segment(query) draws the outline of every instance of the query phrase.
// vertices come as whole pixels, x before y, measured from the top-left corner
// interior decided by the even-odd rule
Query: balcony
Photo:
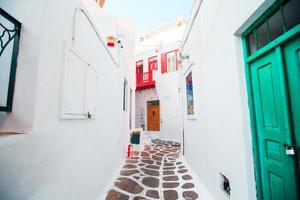
[[[153,88],[155,87],[155,80],[153,80],[153,76],[152,72],[153,71],[139,74],[136,75],[136,90],[141,90]]]

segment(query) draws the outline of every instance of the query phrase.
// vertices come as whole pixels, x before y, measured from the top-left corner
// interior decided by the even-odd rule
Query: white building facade
[[[293,148],[288,147],[292,144],[299,147],[298,124],[298,111],[299,101],[295,103],[295,98],[299,98],[299,93],[288,84],[299,85],[299,67],[296,71],[297,63],[294,50],[300,48],[299,41],[299,24],[300,20],[299,7],[299,1],[265,1],[261,0],[251,1],[205,1],[197,0],[192,13],[182,44],[182,63],[180,72],[183,106],[184,155],[210,193],[215,199],[224,200],[229,198],[233,200],[274,199],[298,199],[297,181],[299,181],[295,154]],[[288,119],[293,125],[287,125],[286,116],[292,116]],[[278,70],[276,65],[283,66],[283,71]],[[285,103],[291,106],[289,111]],[[285,149],[291,148],[291,153]],[[292,95],[287,98],[286,93]],[[284,91],[278,88],[287,88]],[[283,84],[277,87],[277,83]],[[283,75],[285,69],[287,74]]]
[[[141,37],[139,42],[136,46],[136,78],[137,82],[136,93],[136,127],[144,127],[148,131],[163,139],[177,141],[182,141],[180,130],[181,123],[180,112],[179,80],[178,76],[179,60],[179,53],[180,39],[182,38],[186,24],[186,20],[183,18],[179,18],[170,22],[160,26],[146,33]]]
[[[129,140],[129,130],[135,126],[134,112],[135,88],[135,73],[129,70],[134,64],[134,46],[126,41],[134,39],[134,25],[128,20],[114,17],[107,14],[100,8],[98,3],[103,5],[104,1],[85,0],[79,1],[74,0],[58,1],[31,0],[26,2],[12,1],[1,1],[1,8],[22,23],[12,106],[11,112],[0,112],[1,149],[0,158],[1,167],[0,172],[0,199],[13,200],[36,199],[40,200],[53,199],[59,200],[72,199],[96,199],[107,191],[106,186],[114,178],[125,159],[125,150]],[[115,47],[107,47],[107,36],[114,36],[120,40],[120,44],[115,41]],[[1,103],[5,102],[6,96],[1,92]],[[1,81],[7,81],[6,77],[1,76]],[[1,23],[6,23],[5,18],[1,18]],[[6,56],[0,58],[10,58]],[[8,46],[7,50],[12,48]]]

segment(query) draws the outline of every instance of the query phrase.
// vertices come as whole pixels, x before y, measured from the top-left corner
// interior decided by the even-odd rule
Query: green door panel
[[[299,157],[300,151],[300,36],[298,35],[299,36],[289,42],[283,47],[284,51],[285,64],[287,73],[288,80],[288,84],[290,100],[291,108],[292,112],[291,112],[293,120],[292,124],[295,137],[294,138],[296,142],[295,143],[296,147],[298,151],[298,174],[300,174],[300,155]]]
[[[295,172],[295,164],[294,157],[286,155],[284,144],[291,142],[292,134],[290,127],[290,122],[286,91],[282,58],[280,46],[276,48],[276,49],[260,57],[249,64],[251,84],[253,92],[253,97],[257,130],[258,146],[260,165],[262,187],[264,200],[294,200],[298,199],[297,194],[297,188]]]

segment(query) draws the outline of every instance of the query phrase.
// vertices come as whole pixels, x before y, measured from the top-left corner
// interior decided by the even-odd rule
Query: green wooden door
[[[292,124],[294,135],[296,149],[298,150],[298,175],[300,175],[300,155],[299,157],[300,149],[300,36],[297,37],[299,38],[294,39],[289,42],[283,47],[284,51],[285,65],[287,70],[288,84],[290,100],[290,103],[292,112]]]
[[[294,200],[298,199],[297,194],[297,187],[295,171],[295,163],[294,156],[286,155],[286,149],[284,145],[291,142],[292,134],[290,126],[289,114],[283,63],[281,46],[261,56],[249,63],[250,71],[250,78],[254,104],[256,124],[256,130],[259,155],[260,169],[255,169],[260,171],[261,176],[262,194],[264,200]]]

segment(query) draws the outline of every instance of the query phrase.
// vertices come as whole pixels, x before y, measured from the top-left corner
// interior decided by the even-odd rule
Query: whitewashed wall
[[[184,48],[183,53],[190,56],[190,60],[184,60],[182,72],[182,76],[186,72],[191,63],[195,63],[191,68],[193,75],[194,95],[196,119],[188,119],[186,115],[186,95],[184,89],[182,95],[183,103],[185,139],[185,154],[186,158],[215,199],[221,200],[229,199],[226,195],[220,188],[221,181],[220,172],[229,178],[232,190],[230,199],[235,200],[251,200],[256,199],[256,195],[254,178],[252,150],[250,126],[247,102],[247,97],[243,66],[242,48],[241,39],[234,34],[238,29],[246,20],[259,6],[264,1],[260,0],[251,1],[243,0],[233,0],[227,1],[223,0],[209,1],[204,0],[200,9],[199,15],[196,20],[190,35]],[[182,80],[183,84],[182,87],[185,88],[185,81],[183,76]]]
[[[0,111],[0,131],[16,131],[21,132],[31,130],[33,125],[34,113],[34,108],[36,93],[36,78],[37,76],[40,47],[42,20],[41,16],[43,12],[44,1],[38,0],[32,0],[29,2],[13,0],[12,1],[2,0],[1,3],[1,8],[7,11],[18,20],[23,23],[22,28],[20,46],[21,51],[19,51],[15,87],[14,96],[13,113],[7,114]]]
[[[133,51],[134,47],[134,43],[130,41],[134,41],[135,37],[133,33],[135,29],[135,25],[128,19],[124,18],[117,18],[119,37],[121,40],[124,48],[120,49],[121,54],[120,55],[120,64],[122,65],[121,69],[123,70],[123,74],[124,78],[128,81],[127,102],[127,107],[124,113],[124,121],[123,121],[125,133],[124,135],[125,147],[124,152],[127,151],[127,145],[129,144],[130,136],[130,131],[135,128],[135,88],[136,84],[135,63],[135,51]]]
[[[179,87],[179,75],[178,71],[161,74],[159,72],[153,73],[156,81],[156,88],[158,96],[160,100],[161,122],[161,139],[182,142],[181,119],[181,113]]]
[[[134,62],[133,47],[125,44],[123,49],[119,51],[117,47],[111,50],[116,59],[122,61],[120,67],[115,66],[93,31],[81,13],[77,14],[76,36],[73,45],[71,44],[73,19],[75,7],[84,7],[80,0],[55,1],[32,0],[24,2],[7,0],[1,3],[1,7],[17,18],[23,23],[14,102],[13,113],[8,115],[0,113],[0,130],[25,130],[26,134],[12,136],[0,137],[0,161],[1,165],[0,174],[0,199],[11,200],[23,200],[28,199],[45,200],[49,199],[61,200],[70,199],[74,200],[95,199],[99,196],[104,194],[107,186],[118,172],[119,168],[123,162],[125,145],[128,139],[126,135],[128,126],[124,119],[126,115],[122,110],[123,98],[123,79],[127,79],[132,87],[132,76],[125,70],[129,64]],[[97,70],[96,109],[95,119],[75,120],[60,120],[61,99],[65,49],[67,46],[71,46]],[[94,0],[83,0],[93,19],[101,36],[105,39],[108,34],[115,35],[132,25],[118,27],[117,18],[108,16],[97,8]],[[128,31],[124,33],[126,37],[133,37],[132,32]]]

